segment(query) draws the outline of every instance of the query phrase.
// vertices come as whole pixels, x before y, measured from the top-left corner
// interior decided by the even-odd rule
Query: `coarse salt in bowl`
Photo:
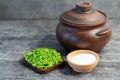
[[[99,55],[96,53],[92,51],[88,50],[77,50],[70,52],[67,56],[67,61],[68,63],[73,69],[74,70],[78,72],[88,72],[92,71],[95,66],[96,66],[99,61]]]

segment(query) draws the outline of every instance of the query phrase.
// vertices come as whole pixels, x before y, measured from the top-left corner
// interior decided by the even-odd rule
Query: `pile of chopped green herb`
[[[60,55],[60,53],[53,49],[49,48],[38,48],[34,49],[34,50],[30,52],[26,52],[24,55],[25,60],[35,68],[42,69],[46,69],[53,66],[54,65],[55,65],[63,61]]]

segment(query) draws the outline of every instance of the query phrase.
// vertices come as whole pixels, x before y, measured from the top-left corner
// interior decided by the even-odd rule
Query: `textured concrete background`
[[[67,53],[67,51],[60,45],[56,39],[55,34],[55,29],[58,22],[58,18],[61,13],[67,10],[75,7],[75,3],[78,1],[84,1],[82,0],[0,0],[0,52],[0,80],[120,80],[120,57],[119,59],[120,53],[120,35],[119,37],[120,31],[120,19],[119,21],[120,15],[120,0],[85,0],[92,2],[94,7],[97,9],[104,11],[108,15],[109,23],[111,24],[113,32],[111,40],[106,46],[99,54],[101,56],[100,58],[100,62],[94,70],[90,73],[85,74],[81,73],[76,73],[67,65],[53,71],[45,75],[39,74],[28,68],[22,65],[20,60],[22,57],[24,52],[32,50],[33,48],[40,47],[48,47],[53,48],[60,52],[61,52],[61,54],[64,58]]]
[[[114,0],[116,1],[112,0],[44,0],[46,1],[42,0],[0,0],[0,18],[3,19],[55,19],[57,18],[58,20],[59,15],[63,12],[67,10],[75,7],[75,3],[79,1],[88,1],[92,2],[94,7],[103,11],[108,14],[109,18],[118,18],[120,16],[119,12],[120,14],[120,0]]]

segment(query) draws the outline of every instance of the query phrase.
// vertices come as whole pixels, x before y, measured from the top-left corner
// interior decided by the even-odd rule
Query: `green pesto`
[[[25,52],[24,56],[25,60],[35,68],[42,69],[46,69],[61,62],[63,61],[60,55],[60,53],[53,49],[49,48],[37,48],[32,51],[30,52]]]

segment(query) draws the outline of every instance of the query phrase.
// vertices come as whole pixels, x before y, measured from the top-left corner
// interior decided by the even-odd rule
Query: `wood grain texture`
[[[55,36],[55,29],[58,22],[58,20],[14,20],[0,21],[0,80],[75,80],[73,79],[78,80],[120,80],[120,60],[119,55],[120,57],[120,51],[119,46],[120,48],[120,41],[119,43],[120,37],[118,35],[120,31],[120,25],[119,20],[115,19],[108,20],[112,26],[113,33],[112,36],[111,40],[99,54],[100,56],[100,62],[97,66],[92,72],[87,74],[79,73],[74,72],[66,63],[66,65],[47,74],[43,75],[37,73],[21,64],[21,62],[20,61],[23,56],[23,54],[24,52],[32,50],[33,48],[40,47],[48,47],[53,48],[60,52],[61,52],[61,54],[65,59],[65,56],[68,52],[59,44]]]
[[[100,80],[119,80],[120,78],[119,79],[120,73],[119,75],[120,71],[120,67],[117,66],[120,66],[120,63],[118,62],[113,63],[111,62],[100,62],[94,70],[90,73],[84,74],[86,73],[77,73],[72,70],[68,65],[65,66],[55,70],[47,74],[40,74],[36,73],[32,70],[24,66],[18,61],[0,61],[0,80],[75,80],[73,79],[78,80],[97,80],[95,79]]]
[[[64,49],[58,42],[55,36],[55,30],[58,20],[25,20],[18,21],[20,20],[16,21],[0,21],[0,60],[19,60],[22,55],[25,51],[29,51],[33,49],[33,48],[40,47],[50,47],[55,49],[61,52],[61,53],[64,57],[67,53]],[[120,24],[118,20],[109,20],[110,24],[112,24],[112,28],[113,32],[112,37],[110,41],[106,46],[100,53],[101,59],[102,62],[106,61],[107,62],[113,61],[116,62],[120,62],[119,59],[120,61],[119,55],[120,57],[119,51],[120,53],[119,45],[120,45],[119,41],[120,37],[116,35],[118,35],[120,29],[119,24]]]

